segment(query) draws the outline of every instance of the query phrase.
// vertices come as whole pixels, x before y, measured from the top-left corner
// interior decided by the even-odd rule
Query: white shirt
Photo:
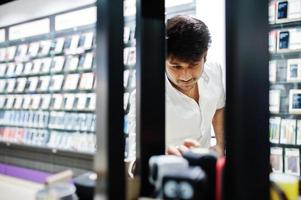
[[[188,138],[197,140],[200,143],[201,147],[207,148],[210,146],[211,130],[212,119],[217,109],[222,109],[225,105],[225,94],[223,86],[222,71],[220,65],[206,62],[204,68],[201,78],[197,81],[199,93],[199,103],[179,91],[171,85],[170,81],[166,78],[165,84],[166,96],[166,113],[165,127],[166,139],[166,146],[176,146],[183,143],[184,139]],[[131,106],[129,114],[129,154],[128,159],[131,160],[135,159],[136,155],[135,148],[136,150],[136,135],[135,106]],[[131,105],[135,105],[135,91],[131,96],[130,103]]]

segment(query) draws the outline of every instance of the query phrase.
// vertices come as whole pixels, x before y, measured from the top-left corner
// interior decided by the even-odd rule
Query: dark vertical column
[[[269,58],[268,45],[268,0],[261,0],[257,1],[251,0],[226,0],[226,90],[227,94],[226,113],[226,148],[227,152],[226,165],[226,199],[233,200],[264,200],[269,199],[269,141],[268,137],[269,115],[269,104],[268,100],[269,88],[268,62]]]
[[[124,161],[124,144],[123,125],[124,121],[123,100],[123,0],[103,0],[97,2],[96,51],[96,59],[97,65],[96,69],[97,83],[96,94],[97,92],[97,107],[96,111],[97,117],[97,128],[96,132],[97,136],[97,152],[95,156],[95,163],[94,168],[98,175],[96,194],[97,197],[102,196],[106,199],[114,200],[125,199],[125,184]]]
[[[150,196],[152,192],[152,188],[148,180],[148,172],[149,174],[148,162],[149,158],[154,155],[164,154],[165,144],[165,35],[164,12],[164,0],[137,0],[137,17],[136,15],[137,23],[136,27],[137,35],[137,86],[136,118],[137,142],[137,160],[140,165],[141,185],[141,196]]]

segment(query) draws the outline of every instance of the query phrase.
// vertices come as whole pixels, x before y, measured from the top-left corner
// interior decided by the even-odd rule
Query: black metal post
[[[96,59],[97,65],[96,69],[97,83],[96,94],[97,92],[97,128],[96,132],[97,136],[97,152],[95,156],[95,170],[98,176],[95,198],[103,197],[112,200],[120,200],[125,199],[125,182],[124,159],[124,142],[123,127],[124,121],[123,98],[123,38],[123,0],[99,0],[97,3],[97,11],[96,42],[97,46],[96,53]]]
[[[226,0],[226,90],[227,94],[226,113],[226,147],[227,153],[226,164],[225,199],[234,200],[264,200],[269,199],[269,141],[268,137],[269,115],[269,110],[268,93],[269,95],[268,66],[269,55],[268,48],[268,0],[261,0],[257,1],[251,0]]]
[[[151,196],[153,189],[148,180],[148,172],[149,174],[148,161],[152,155],[157,155],[164,154],[165,144],[165,35],[164,12],[165,7],[164,0],[155,0],[151,1],[147,0],[137,0],[137,17],[136,15],[137,23],[136,27],[137,35],[137,86],[136,119],[137,141],[137,160],[140,161],[140,167],[141,183],[140,192],[141,196]]]

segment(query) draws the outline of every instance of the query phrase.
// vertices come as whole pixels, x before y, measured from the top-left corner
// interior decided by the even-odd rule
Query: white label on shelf
[[[96,94],[94,93],[92,94],[90,94],[91,100],[90,99],[89,110],[90,110],[94,111],[96,107]]]
[[[77,87],[80,75],[78,74],[70,74],[66,76],[64,86],[64,90],[73,90],[77,89]]]
[[[40,87],[40,91],[47,91],[48,89],[51,78],[50,76],[41,76],[40,79],[41,83]]]
[[[6,109],[11,109],[13,105],[14,101],[14,96],[8,96],[7,98]]]
[[[40,46],[40,43],[38,42],[34,42],[36,43],[31,43],[29,49],[29,54],[28,52],[29,56],[35,57],[36,56],[37,56]]]
[[[61,109],[62,104],[63,100],[63,95],[61,94],[54,94],[52,98],[54,99],[53,108],[54,109]]]
[[[51,65],[51,58],[47,57],[49,58],[46,58],[42,59],[42,65],[40,71],[40,72],[44,73],[48,73],[50,69]]]
[[[51,80],[49,87],[50,92],[51,91],[54,91],[61,90],[63,81],[64,79],[64,75],[54,75]]]
[[[28,109],[30,105],[31,99],[31,95],[24,95],[23,109]]]
[[[18,63],[16,67],[15,73],[16,75],[17,76],[22,74],[24,66],[23,63]]]
[[[136,1],[134,0],[125,0],[124,3],[124,16],[132,16],[136,14]]]
[[[282,148],[277,148],[273,147],[272,146],[271,151],[270,161],[272,169],[274,172],[278,172],[282,173],[283,169],[283,157]]]
[[[55,30],[57,30],[57,31],[75,27],[92,24],[96,23],[96,7],[94,6],[89,8],[88,8],[77,11],[70,12],[65,14],[57,15],[55,18]]]
[[[296,124],[296,120],[294,119],[282,119],[281,122],[280,140],[280,143],[285,144],[295,144],[295,136]]]
[[[33,92],[35,92],[37,88],[38,82],[38,77],[30,77],[29,79],[28,77],[29,87],[28,91]]]
[[[289,1],[288,10],[288,18],[291,19],[296,19],[301,18],[301,0],[291,0]]]
[[[26,86],[27,78],[18,78],[17,80],[18,84],[16,90],[18,92],[24,92],[25,86]]]
[[[296,114],[301,114],[301,90],[299,89],[293,89],[289,91],[289,113]]]
[[[78,100],[77,109],[79,110],[83,110],[85,107],[86,102],[87,94],[78,94],[77,96]]]
[[[271,31],[269,34],[269,51],[271,52],[275,52],[276,50],[276,38],[277,32],[275,31]]]
[[[128,93],[124,93],[124,109],[125,111],[127,107],[129,102],[129,98],[130,94],[127,92]]]
[[[281,118],[279,117],[273,117],[269,119],[269,123],[270,123],[269,127],[270,133],[270,141],[273,143],[279,143],[280,135],[280,128]]]
[[[18,47],[16,56],[23,57],[27,55],[28,47],[28,45],[26,44],[21,44],[23,45],[19,45]]]
[[[65,67],[66,72],[67,71],[75,71],[77,69],[79,61],[79,57],[77,56],[69,56],[67,59]]]
[[[49,94],[45,95],[42,95],[41,100],[42,101],[41,105],[41,109],[48,109],[50,104],[51,99],[51,95]]]
[[[273,1],[269,4],[269,21],[271,24],[275,23],[276,11],[276,3],[277,2]]]
[[[6,96],[4,95],[0,95],[0,108],[3,108],[5,102]]]
[[[4,42],[5,40],[5,29],[0,29],[0,42]]]
[[[5,61],[6,57],[6,48],[1,48],[0,51],[0,61]]]
[[[4,92],[4,89],[6,85],[6,80],[4,79],[0,79],[0,93]]]
[[[12,93],[15,87],[16,81],[16,80],[17,79],[8,79],[7,82],[7,87],[6,91],[10,93],[11,91]]]
[[[16,46],[11,46],[7,48],[7,59],[10,60],[14,59],[16,51]]]
[[[296,50],[301,49],[301,29],[299,28],[297,29],[291,29],[290,32],[289,47],[290,50]]]
[[[74,98],[75,100],[75,95],[73,94],[64,94],[64,108],[62,109],[71,110],[73,108]]]
[[[275,82],[276,80],[276,68],[277,62],[274,60],[273,60],[269,62],[269,81],[271,82]]]
[[[26,75],[30,74],[32,71],[33,63],[31,62],[29,62],[25,64],[25,69],[24,67],[23,73]]]
[[[51,47],[51,40],[47,40],[45,41],[41,41],[40,43],[40,47],[41,49],[39,55],[41,56],[48,55]]]
[[[91,69],[92,68],[93,60],[93,53],[87,53],[85,56],[85,58],[83,66],[84,69]],[[80,67],[82,67],[81,65]]]
[[[6,71],[6,64],[0,64],[0,76],[4,76]]]
[[[43,19],[32,22],[25,23],[20,25],[13,26],[9,28],[9,40],[14,40],[29,37],[38,35],[45,34],[50,32],[50,21],[47,17],[46,19]]]
[[[71,51],[72,50],[74,50],[78,48],[79,40],[80,36],[78,35],[73,35],[72,38],[70,46]]]
[[[65,60],[65,57],[63,56],[56,56],[58,57],[54,57],[52,61],[52,65],[50,70],[52,71],[50,72],[60,72],[63,68]]]
[[[299,149],[295,149],[291,148],[292,149],[286,148],[285,151],[285,168],[284,172],[288,174],[299,176],[300,176],[300,154]]]
[[[32,99],[32,102],[31,109],[38,109],[39,107],[41,96],[39,95],[34,95]]]
[[[93,32],[88,32],[90,33],[86,33],[85,36],[84,47],[85,49],[89,49],[92,48],[93,40],[94,35]]]
[[[297,145],[301,145],[301,120],[297,120],[297,124],[296,137],[296,143]]]
[[[127,87],[129,80],[130,70],[125,70],[123,76],[123,83],[124,87]]]
[[[290,82],[296,82],[301,81],[301,59],[288,59],[287,62],[287,81]]]
[[[40,72],[42,61],[41,59],[37,59],[33,61],[33,67],[31,73],[36,74]]]
[[[79,84],[79,89],[92,89],[94,80],[94,74],[92,73],[84,73],[81,75],[80,86]]]
[[[16,101],[14,107],[16,109],[20,109],[23,101],[23,96],[21,95],[17,95],[16,97]]]
[[[280,90],[270,90],[269,95],[269,109],[271,113],[278,113],[280,108]]]

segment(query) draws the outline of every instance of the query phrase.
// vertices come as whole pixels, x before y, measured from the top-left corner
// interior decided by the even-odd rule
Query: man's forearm
[[[224,108],[217,110],[213,118],[213,120],[212,122],[214,130],[217,143],[217,145],[218,145],[224,149],[225,142],[224,141]]]

